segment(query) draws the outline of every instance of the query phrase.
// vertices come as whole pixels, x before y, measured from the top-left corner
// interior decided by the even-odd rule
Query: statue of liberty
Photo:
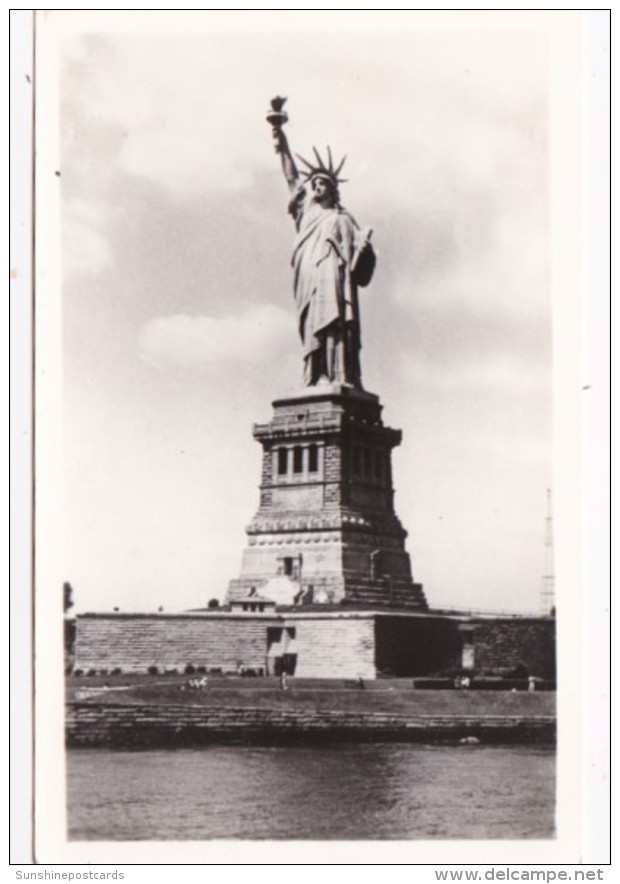
[[[289,211],[295,222],[297,233],[293,248],[294,294],[304,358],[303,383],[309,386],[325,382],[349,385],[362,389],[359,354],[361,343],[358,298],[358,288],[369,283],[374,269],[375,257],[370,241],[371,230],[361,231],[353,217],[340,205],[339,186],[344,180],[339,177],[345,159],[335,167],[329,147],[326,162],[313,147],[315,163],[299,158],[306,168],[299,173],[282,128],[288,117],[282,109],[286,99],[274,98],[267,120],[271,123],[276,152],[280,154],[283,171],[291,192]]]

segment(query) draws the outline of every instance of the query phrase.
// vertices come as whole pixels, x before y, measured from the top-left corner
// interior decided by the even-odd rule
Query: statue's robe
[[[359,228],[352,216],[340,207],[324,208],[314,201],[309,188],[303,187],[297,194],[291,205],[298,232],[293,248],[294,292],[305,362],[305,384],[315,384],[320,376],[326,376],[328,380],[346,382],[360,386],[359,367],[360,332],[357,289],[351,268],[362,237]]]

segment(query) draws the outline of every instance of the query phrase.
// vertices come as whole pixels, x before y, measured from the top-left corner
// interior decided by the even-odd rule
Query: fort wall
[[[83,671],[120,669],[124,672],[145,672],[150,668],[183,671],[187,665],[231,673],[246,668],[275,675],[284,670],[299,677],[370,679],[383,676],[400,677],[428,676],[465,667],[480,673],[525,667],[528,674],[552,681],[555,677],[555,623],[552,619],[528,617],[478,618],[382,611],[321,611],[318,605],[312,610],[247,613],[219,612],[180,614],[86,614],[76,617],[75,668]]]
[[[76,667],[86,670],[120,668],[125,672],[144,672],[152,665],[161,670],[174,669],[181,671],[188,665],[234,671],[241,666],[259,669],[265,666],[266,654],[266,628],[272,618],[268,616],[252,617],[231,614],[221,615],[194,615],[89,614],[77,617]]]

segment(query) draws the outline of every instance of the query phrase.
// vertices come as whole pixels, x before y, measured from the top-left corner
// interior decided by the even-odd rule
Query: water
[[[196,749],[139,752],[79,749],[68,751],[69,837],[74,840],[144,840],[267,839],[428,839],[553,838],[555,763],[554,750],[546,747],[502,746],[426,746],[406,744],[340,744],[328,746],[261,747],[213,746]]]

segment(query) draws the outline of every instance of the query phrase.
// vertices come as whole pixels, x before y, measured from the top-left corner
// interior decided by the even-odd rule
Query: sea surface
[[[461,745],[456,746],[385,743],[339,745],[268,747],[215,746],[192,749],[145,751],[112,751],[97,749],[74,749],[67,752],[69,838],[73,840],[340,839],[508,839],[549,838],[554,836],[555,751],[549,747]]]

